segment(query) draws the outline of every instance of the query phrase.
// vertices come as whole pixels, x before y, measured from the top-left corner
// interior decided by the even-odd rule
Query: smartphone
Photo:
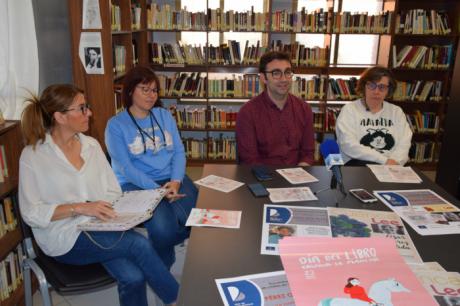
[[[377,201],[377,198],[367,191],[368,190],[362,189],[350,189],[349,192],[358,199],[362,202],[367,203],[371,203]]]
[[[252,166],[252,171],[257,180],[261,181],[265,181],[273,179],[273,177],[272,173],[269,169],[264,166],[254,166],[253,168]]]
[[[269,194],[265,187],[260,183],[255,183],[251,184],[248,184],[248,187],[252,193],[255,197],[265,197],[269,195]]]

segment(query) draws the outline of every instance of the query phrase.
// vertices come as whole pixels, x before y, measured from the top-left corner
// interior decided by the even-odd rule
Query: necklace
[[[154,148],[155,146],[155,137],[154,120],[162,135],[165,142],[166,142],[166,138],[164,132],[152,111],[149,110],[149,115],[152,131],[152,136],[146,132],[141,128],[132,114],[128,108],[127,111],[131,119],[139,132],[141,136],[144,148],[144,152],[143,153],[145,154],[147,149],[146,144],[145,137],[149,138],[153,143]]]

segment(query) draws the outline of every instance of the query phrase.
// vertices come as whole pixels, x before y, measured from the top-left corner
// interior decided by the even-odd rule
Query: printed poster
[[[301,237],[305,236],[312,237],[330,237],[331,235],[328,213],[326,208],[320,208],[308,207],[265,204],[264,208],[262,232],[261,245],[261,254],[270,255],[278,255],[278,242],[285,237]]]
[[[278,306],[282,305],[289,306],[295,306],[294,302],[284,270],[283,271],[272,272],[221,279],[216,279],[216,283],[221,297],[225,306]]]
[[[396,190],[374,191],[374,194],[386,205],[396,213],[414,229],[419,235],[433,235],[456,234],[460,234],[460,209],[450,203],[431,190],[427,189],[421,189],[419,190]]]
[[[393,238],[400,253],[407,263],[421,263],[422,261],[411,239],[398,215],[393,212],[339,208],[329,207],[328,209],[332,232],[332,237],[386,237]]]
[[[429,271],[416,271],[415,274],[419,280],[426,289],[434,298],[440,306],[460,306],[460,274],[455,272]]]
[[[366,238],[318,238],[290,237],[280,241],[279,249],[282,261],[296,305],[321,306],[367,306],[371,305],[398,306],[436,306],[437,304],[417,279],[413,273],[405,263],[397,250],[393,239],[376,237]]]
[[[82,32],[80,37],[79,48],[79,56],[80,60],[84,67],[87,74],[104,74],[104,67],[102,47],[101,36],[101,32]]]

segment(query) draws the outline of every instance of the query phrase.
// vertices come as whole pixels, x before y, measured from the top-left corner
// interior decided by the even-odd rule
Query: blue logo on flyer
[[[384,198],[390,205],[395,206],[408,206],[409,204],[405,197],[404,197],[397,193],[393,192],[379,192],[378,194]]]
[[[251,282],[244,280],[240,281],[225,283],[221,284],[222,287],[229,305],[234,306],[251,306],[262,305],[262,297],[260,292],[257,287]]]
[[[291,216],[291,212],[289,209],[281,207],[275,207],[267,206],[266,209],[267,209],[266,214],[266,222],[269,223],[280,223],[284,224],[288,222],[290,220]]]

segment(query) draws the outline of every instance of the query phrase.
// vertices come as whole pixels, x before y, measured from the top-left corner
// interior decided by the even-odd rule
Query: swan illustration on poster
[[[296,305],[331,306],[436,306],[437,304],[420,283],[398,252],[394,239],[381,237],[357,238],[339,238],[287,237],[279,242],[279,250],[282,261]]]

